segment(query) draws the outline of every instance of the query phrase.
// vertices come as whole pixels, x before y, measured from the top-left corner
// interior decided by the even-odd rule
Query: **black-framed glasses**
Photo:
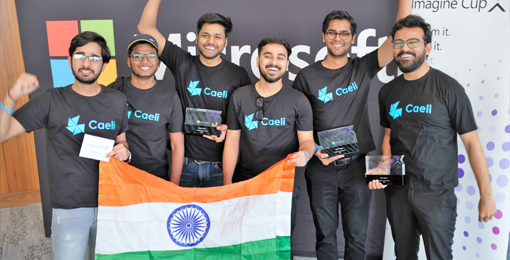
[[[139,62],[143,61],[144,57],[147,57],[147,59],[149,62],[153,62],[157,60],[158,59],[158,55],[154,53],[134,53],[128,56],[135,62]]]
[[[342,39],[347,39],[351,34],[351,32],[347,31],[335,32],[337,31],[327,31],[326,34],[327,38],[331,40],[333,40],[338,36]]]
[[[412,38],[405,41],[403,40],[395,40],[392,42],[393,48],[398,49],[400,49],[404,47],[404,44],[408,44],[406,45],[410,48],[416,48],[422,41],[422,40],[414,38]]]
[[[102,57],[96,55],[92,55],[88,56],[82,53],[76,53],[72,55],[72,59],[78,61],[83,61],[86,59],[87,59],[92,63],[97,63],[101,61],[102,61]]]
[[[264,115],[264,98],[262,97],[258,97],[256,100],[256,107],[257,109],[255,113],[255,118],[258,120],[262,120]]]

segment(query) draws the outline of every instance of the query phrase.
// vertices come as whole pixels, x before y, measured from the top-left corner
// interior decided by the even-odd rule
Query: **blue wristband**
[[[0,107],[2,110],[8,114],[12,115],[15,111],[15,109],[9,109],[4,106],[2,102],[0,102]]]
[[[316,145],[315,147],[314,154],[315,155],[318,149],[324,148],[320,145]]]
[[[305,150],[302,150],[302,153],[303,151],[307,158],[306,161],[307,164],[310,158],[308,154]]]

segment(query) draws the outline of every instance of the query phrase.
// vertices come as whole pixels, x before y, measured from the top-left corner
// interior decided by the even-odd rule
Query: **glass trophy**
[[[191,108],[187,107],[185,112],[184,129],[186,134],[201,135],[213,135],[220,136],[220,131],[211,125],[215,124],[220,125],[222,120],[221,115],[222,111],[213,110],[196,108]]]
[[[396,155],[392,156],[366,156],[365,161],[367,172],[366,178],[368,183],[373,180],[379,180],[380,183],[384,185],[392,184],[401,185],[405,185],[404,181],[405,173],[404,155]]]

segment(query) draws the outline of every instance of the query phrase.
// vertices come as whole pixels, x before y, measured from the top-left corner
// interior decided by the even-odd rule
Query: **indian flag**
[[[109,162],[100,162],[99,201],[97,224],[96,259],[256,259],[290,259],[290,218],[294,173],[294,163],[290,163],[285,160],[281,161],[251,180],[220,187],[202,188],[183,188],[119,161],[113,159]]]

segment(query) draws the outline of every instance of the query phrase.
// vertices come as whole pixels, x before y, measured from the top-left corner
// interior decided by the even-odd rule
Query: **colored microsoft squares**
[[[115,45],[113,25],[113,20],[68,20],[66,21],[46,21],[48,41],[48,46],[53,82],[54,87],[63,87],[68,85],[74,83],[74,77],[68,61],[68,51],[72,38],[76,36],[79,32],[92,31],[97,33],[104,37],[110,50],[112,58],[98,80],[99,84],[108,85],[116,79],[117,75],[116,60],[114,59],[115,53]]]
[[[115,59],[111,59],[107,65],[105,69],[100,76],[98,80],[98,83],[102,85],[108,85],[113,82],[117,78],[116,61]]]
[[[78,20],[71,20],[69,21],[46,21],[46,26],[47,30],[48,40],[49,55],[52,57],[58,56],[63,57],[68,57],[68,52],[69,46],[72,38],[78,34]]]
[[[104,37],[110,50],[111,56],[115,56],[115,46],[113,26],[113,20],[80,20],[80,23],[81,31],[92,31],[97,33]]]
[[[50,59],[51,69],[53,81],[53,84],[54,88],[63,87],[74,83],[74,77],[71,70],[68,59]]]

